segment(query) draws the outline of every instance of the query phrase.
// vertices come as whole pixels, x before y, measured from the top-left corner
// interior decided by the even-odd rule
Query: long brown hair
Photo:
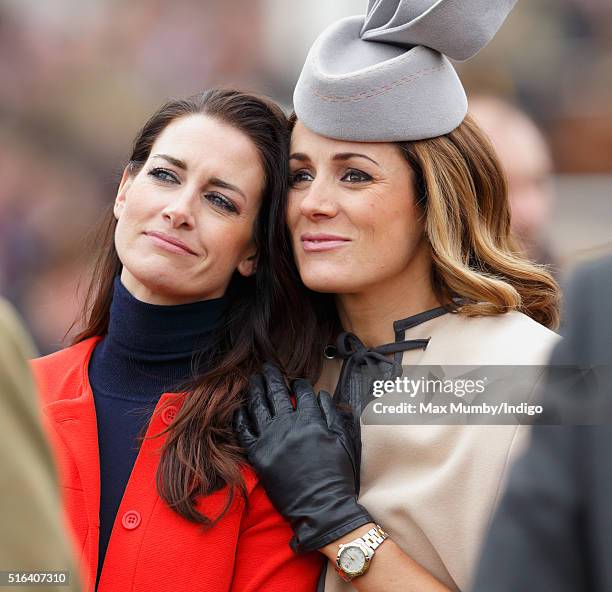
[[[467,316],[492,315],[518,310],[549,328],[557,328],[559,321],[560,289],[546,267],[527,260],[512,233],[506,179],[494,149],[486,136],[469,115],[455,130],[445,135],[429,139],[396,143],[413,171],[416,192],[425,222],[425,231],[432,254],[432,286],[440,302]],[[330,340],[339,323],[328,312],[334,306],[332,297],[304,289],[306,299],[319,320],[320,340]],[[289,119],[290,130],[294,128],[297,118],[294,113]],[[458,308],[455,301],[459,297],[464,303]]]
[[[244,133],[257,148],[265,175],[262,204],[255,223],[254,240],[258,252],[257,269],[254,277],[246,278],[235,272],[226,293],[227,313],[222,327],[210,342],[210,348],[194,355],[194,377],[183,387],[183,403],[173,422],[163,433],[168,432],[157,471],[157,487],[160,495],[172,509],[189,520],[208,526],[215,524],[228,510],[238,490],[246,498],[245,484],[240,469],[245,460],[232,430],[232,418],[242,399],[250,376],[259,370],[263,361],[276,361],[293,375],[313,378],[319,373],[320,359],[311,345],[316,339],[316,324],[305,310],[302,323],[292,322],[293,313],[300,309],[299,278],[292,260],[282,207],[288,181],[288,141],[287,120],[280,108],[265,98],[228,89],[213,89],[188,98],[169,101],[151,117],[137,135],[128,164],[130,174],[135,175],[144,165],[159,134],[174,120],[187,115],[200,113],[217,118]],[[122,266],[114,246],[115,220],[111,205],[97,235],[98,250],[82,313],[84,328],[74,339],[75,343],[91,337],[104,335],[108,330],[114,278],[121,272]],[[205,516],[196,509],[197,496],[209,494],[228,485],[228,493],[224,509],[216,517]],[[272,323],[272,313],[285,321],[282,325]]]
[[[421,198],[420,204],[425,213],[425,231],[430,244],[433,262],[432,275],[433,288],[441,302],[449,302],[451,297],[458,296],[466,301],[459,312],[468,316],[495,315],[517,309],[549,328],[557,328],[559,320],[559,287],[546,267],[528,260],[512,233],[506,179],[494,149],[478,125],[468,115],[460,126],[448,134],[427,140],[404,142],[398,144],[414,172],[416,188]]]

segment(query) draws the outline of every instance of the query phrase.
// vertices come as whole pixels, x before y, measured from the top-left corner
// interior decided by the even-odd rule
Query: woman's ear
[[[253,248],[253,252],[245,258],[238,264],[237,269],[240,274],[246,277],[252,276],[256,272],[257,262],[257,252],[254,246]]]
[[[133,180],[133,178],[130,165],[128,164],[124,169],[115,200],[113,209],[115,218],[118,220],[125,205],[126,193],[130,186]]]

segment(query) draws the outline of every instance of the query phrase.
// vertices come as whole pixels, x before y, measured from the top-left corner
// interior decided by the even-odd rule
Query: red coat
[[[228,514],[215,526],[207,530],[181,517],[167,506],[157,494],[155,478],[163,437],[144,440],[122,499],[111,535],[98,588],[99,592],[229,591],[236,592],[310,592],[315,590],[317,577],[321,569],[321,557],[317,554],[295,556],[288,545],[291,534],[289,526],[275,510],[250,468],[243,469],[249,495],[248,511],[238,494]],[[92,351],[99,338],[93,338],[32,362],[41,397],[45,424],[58,468],[63,501],[75,540],[86,590],[94,591],[98,559],[100,476],[96,413],[87,370]],[[147,436],[159,433],[171,420],[178,407],[179,395],[166,393],[161,397],[156,410],[173,398],[177,402],[165,411],[154,414],[147,431]],[[216,516],[226,500],[227,488],[198,500],[197,508],[208,516]]]

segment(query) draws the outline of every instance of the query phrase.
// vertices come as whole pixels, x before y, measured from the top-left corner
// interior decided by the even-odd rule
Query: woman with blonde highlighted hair
[[[500,163],[488,139],[469,114],[460,126],[449,134],[428,140],[397,143],[416,176],[425,216],[425,234],[431,248],[432,262],[432,283],[439,302],[451,302],[453,294],[460,295],[466,300],[460,310],[467,315],[494,315],[513,310],[520,311],[548,328],[556,328],[559,315],[559,289],[546,268],[526,260],[519,245],[511,234],[506,182]]]
[[[336,22],[315,40],[295,90],[290,153],[290,187],[285,208],[288,238],[304,290],[304,303],[292,319],[319,330],[310,355],[320,363],[315,385],[297,378],[288,389],[280,370],[269,366],[251,380],[248,405],[238,413],[235,429],[275,507],[292,523],[292,547],[300,553],[317,549],[330,560],[319,587],[326,590],[411,591],[465,590],[469,585],[481,543],[511,462],[523,445],[528,429],[517,416],[531,409],[539,377],[538,366],[544,365],[557,338],[559,290],[548,270],[525,259],[512,237],[505,179],[491,144],[467,113],[467,100],[449,58],[468,59],[489,41],[513,6],[514,1],[454,0],[370,1],[366,15]],[[446,386],[444,392],[424,391],[429,384]],[[472,384],[470,394],[451,388]],[[511,409],[497,416],[486,409]],[[361,420],[354,423],[347,407]]]

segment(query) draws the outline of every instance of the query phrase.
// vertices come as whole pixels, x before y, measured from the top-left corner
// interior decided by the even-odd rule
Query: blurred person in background
[[[44,586],[46,590],[73,592],[79,591],[79,574],[74,568],[74,561],[64,527],[63,517],[54,465],[40,422],[33,380],[26,360],[34,355],[34,346],[20,323],[11,305],[0,299],[0,554],[0,570],[27,576],[27,572],[65,571],[69,585],[62,584],[58,573]],[[28,584],[26,579],[25,584],[9,586],[9,590],[40,590],[40,585]],[[8,584],[8,576],[3,574],[3,585]]]
[[[612,590],[612,503],[612,461],[610,455],[612,448],[612,381],[612,319],[609,304],[612,300],[612,256],[581,265],[567,287],[564,340],[554,349],[550,365],[598,366],[602,374],[593,391],[579,390],[558,381],[547,384],[543,405],[550,406],[549,413],[567,413],[570,421],[578,415],[592,425],[534,426],[529,448],[513,467],[505,493],[490,528],[473,588],[474,592],[507,592],[521,590],[568,592],[603,592]]]
[[[293,287],[271,273],[270,254],[281,249],[268,241],[269,227],[287,189],[288,121],[275,103],[234,90],[211,90],[186,99],[170,101],[155,113],[137,135],[112,208],[103,221],[88,296],[83,308],[84,326],[70,347],[33,362],[53,449],[58,464],[64,504],[77,545],[88,591],[119,592],[127,590],[273,592],[313,590],[322,562],[314,554],[295,556],[288,545],[292,530],[272,506],[252,470],[246,465],[230,424],[248,378],[267,358],[282,363],[271,344],[270,309],[286,310]],[[291,327],[281,327],[286,351],[298,341]],[[294,371],[308,372],[298,361]]]
[[[554,193],[552,180],[553,166],[551,154],[545,138],[534,122],[522,111],[508,102],[494,96],[478,95],[470,98],[470,113],[489,137],[497,153],[507,178],[512,229],[525,250],[528,257],[537,263],[549,265],[555,274],[558,270],[558,263],[547,242],[546,231],[554,204]]]
[[[51,158],[41,146],[28,146],[10,134],[3,138],[0,130],[0,177],[4,181],[0,186],[0,293],[12,302],[20,311],[40,352],[44,354],[57,350],[78,311],[77,279],[86,268],[87,258],[84,253],[84,229],[99,220],[101,191],[97,179],[88,174],[84,164],[76,171],[55,154]],[[10,148],[1,141],[10,142]]]
[[[387,380],[406,375],[405,368],[440,366],[541,366],[559,337],[551,330],[558,323],[558,286],[548,272],[522,256],[512,236],[505,179],[493,148],[467,111],[466,94],[448,57],[468,60],[492,38],[515,3],[470,1],[369,2],[366,15],[345,18],[331,25],[313,43],[295,90],[290,156],[291,186],[284,211],[293,253],[303,286],[303,302],[294,310],[292,323],[318,330],[308,353],[320,363],[315,389],[308,381],[294,380],[295,412],[283,378],[269,368],[251,382],[249,404],[238,413],[237,428],[250,460],[274,503],[294,527],[294,546],[303,552],[318,548],[328,559],[324,590],[423,591],[465,590],[471,580],[479,550],[510,463],[525,443],[526,425],[443,425],[429,416],[417,426],[400,417],[373,418],[371,379]],[[331,401],[351,407],[362,425],[344,422]]]

